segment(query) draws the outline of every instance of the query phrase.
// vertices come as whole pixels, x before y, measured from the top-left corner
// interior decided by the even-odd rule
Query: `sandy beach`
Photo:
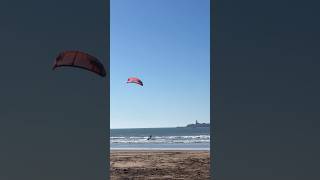
[[[170,151],[135,151],[131,150],[127,151],[121,150],[112,150],[110,159],[111,161],[111,180],[134,179],[175,179],[206,180],[210,179],[210,155],[209,151],[188,151],[184,150],[178,151],[174,150]]]

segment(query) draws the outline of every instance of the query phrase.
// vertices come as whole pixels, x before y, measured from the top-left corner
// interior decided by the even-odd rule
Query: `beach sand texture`
[[[111,161],[110,167],[111,165],[111,180],[126,180],[132,179],[136,180],[149,179],[158,180],[171,179],[180,180],[184,179],[191,180],[210,180],[210,155],[209,151],[123,151],[116,151],[112,150],[110,159]]]

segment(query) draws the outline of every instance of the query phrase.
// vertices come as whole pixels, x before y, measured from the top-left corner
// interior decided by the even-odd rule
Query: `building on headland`
[[[189,124],[185,127],[191,128],[206,127],[210,127],[210,123],[198,123],[197,119],[195,123],[196,124]]]

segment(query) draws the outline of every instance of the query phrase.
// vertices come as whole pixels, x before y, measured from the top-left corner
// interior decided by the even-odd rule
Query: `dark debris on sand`
[[[170,180],[170,179],[175,180],[181,179],[190,180],[206,180],[210,179],[210,159],[208,151],[112,151],[111,154],[111,180],[140,180],[144,179],[163,180],[165,179]]]

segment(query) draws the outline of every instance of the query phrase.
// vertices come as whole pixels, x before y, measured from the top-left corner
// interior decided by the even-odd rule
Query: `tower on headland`
[[[196,120],[195,124],[189,124],[185,127],[193,128],[204,127],[210,127],[210,123],[200,123]]]

